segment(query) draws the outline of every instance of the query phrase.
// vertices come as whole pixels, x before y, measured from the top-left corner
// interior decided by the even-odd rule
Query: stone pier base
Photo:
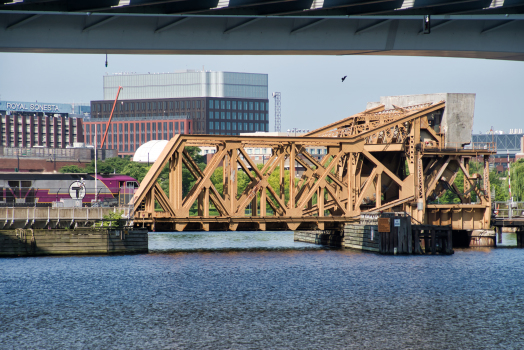
[[[309,231],[294,231],[294,241],[309,243],[319,244],[328,246],[333,247],[343,247],[343,236],[338,232],[334,230],[313,230]]]

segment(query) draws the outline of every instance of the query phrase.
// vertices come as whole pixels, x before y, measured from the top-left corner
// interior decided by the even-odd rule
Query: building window
[[[219,119],[220,117],[220,112],[215,112],[215,119]]]
[[[260,110],[263,111],[264,111],[265,107],[264,109],[265,105],[264,102],[261,102],[260,105]]]
[[[201,107],[201,101],[199,100],[196,101],[197,105],[197,109],[200,109]]]
[[[226,119],[231,119],[231,112],[227,112],[226,115]]]
[[[225,112],[221,112],[221,119],[225,119]]]
[[[221,109],[226,109],[226,106],[225,101],[221,101]]]
[[[237,125],[234,121],[232,124],[232,130],[236,130],[236,127]]]
[[[246,102],[248,101],[244,102],[244,108],[242,109],[247,110],[248,108],[248,102]]]
[[[253,113],[249,113],[249,120],[253,120]]]
[[[242,108],[242,102],[240,101],[238,101],[238,109],[241,110]],[[232,102],[234,103],[234,107],[235,106],[237,102],[236,101]]]
[[[244,131],[248,131],[248,123],[244,123]]]
[[[226,106],[227,109],[231,109],[231,101],[227,101]]]
[[[249,123],[249,130],[252,131],[253,131],[253,123]]]
[[[169,125],[169,138],[171,139],[173,136],[173,122],[170,122]]]
[[[213,108],[213,100],[209,100],[209,108]]]
[[[266,109],[268,112],[269,108],[269,104],[270,103],[266,102]]]
[[[213,119],[213,113],[211,110],[209,113],[209,118],[212,119]]]
[[[259,120],[259,114],[257,113],[255,113],[255,120]]]
[[[237,119],[237,115],[236,112],[231,113],[234,114],[232,116],[235,121]]]
[[[219,109],[219,101],[217,100],[215,100],[215,109]]]
[[[175,124],[175,134],[179,134],[179,124],[177,121]]]
[[[259,131],[259,124],[255,124],[255,131]]]
[[[213,122],[210,121],[209,124],[209,129],[213,129]]]
[[[253,102],[249,102],[249,110],[253,110]]]
[[[185,129],[184,122],[181,122],[180,125],[180,133],[183,134],[185,133]]]
[[[229,122],[228,121],[226,125],[227,129],[227,130],[231,130],[231,123]]]
[[[169,103],[169,109],[172,110],[173,108],[173,103],[171,100]]]
[[[164,132],[164,139],[168,139],[167,126],[167,122],[164,122],[163,130]]]
[[[219,122],[215,122],[215,130],[220,130],[220,123]]]
[[[238,130],[241,131],[242,131],[242,123],[238,123]]]
[[[255,110],[257,110],[258,112],[259,108],[259,102],[255,102]]]
[[[244,113],[244,120],[248,120],[248,114],[246,113]]]

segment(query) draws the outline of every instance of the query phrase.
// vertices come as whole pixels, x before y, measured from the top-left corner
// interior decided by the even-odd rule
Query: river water
[[[232,232],[226,233],[178,233],[150,234],[150,254],[119,256],[79,256],[0,259],[0,349],[335,349],[524,349],[524,250],[503,248],[466,250],[457,249],[452,256],[384,256],[347,250],[330,250],[314,245],[293,242],[293,235],[285,232]],[[505,244],[515,239],[505,234]]]

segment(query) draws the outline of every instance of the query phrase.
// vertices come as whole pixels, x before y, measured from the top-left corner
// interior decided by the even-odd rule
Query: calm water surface
[[[0,259],[0,349],[320,349],[524,349],[524,249],[502,249],[456,250],[453,256],[383,256],[346,250],[326,250],[314,245],[294,243],[292,234],[286,233],[183,233],[150,235],[151,254],[123,256],[79,256]]]

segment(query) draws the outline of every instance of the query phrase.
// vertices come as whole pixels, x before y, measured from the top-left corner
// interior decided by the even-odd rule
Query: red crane
[[[106,128],[106,130],[103,137],[100,148],[103,149],[104,144],[109,128],[112,118],[116,105],[120,91],[122,88],[123,87],[119,86],[115,100],[113,106],[108,122]]]

